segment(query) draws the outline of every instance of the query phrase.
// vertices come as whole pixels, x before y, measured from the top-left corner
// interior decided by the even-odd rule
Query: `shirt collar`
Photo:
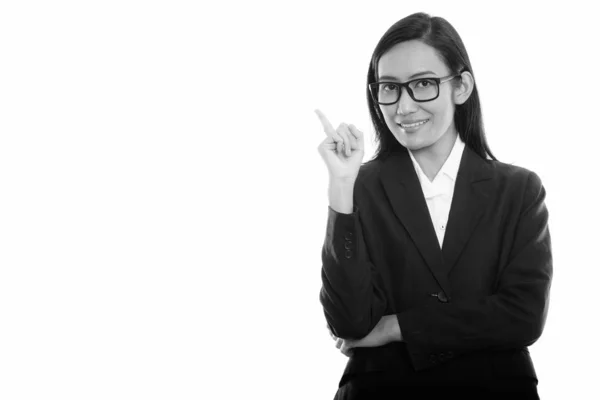
[[[464,150],[465,144],[458,134],[450,154],[438,173],[434,179],[434,182],[440,175],[444,174],[450,178],[455,182],[458,172],[462,155]],[[423,171],[410,150],[408,150],[410,156],[416,171],[419,177],[424,177],[428,181]]]

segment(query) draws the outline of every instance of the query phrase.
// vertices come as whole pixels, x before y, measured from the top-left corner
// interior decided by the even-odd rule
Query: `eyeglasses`
[[[401,88],[405,87],[410,97],[417,102],[426,102],[434,100],[439,96],[439,85],[453,79],[460,75],[455,75],[441,78],[433,77],[415,79],[404,83],[386,81],[370,83],[368,86],[374,101],[381,105],[391,105],[399,101],[401,93]]]

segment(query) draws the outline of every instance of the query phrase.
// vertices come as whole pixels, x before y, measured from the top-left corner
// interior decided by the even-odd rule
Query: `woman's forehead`
[[[379,60],[377,73],[378,77],[386,77],[401,81],[409,80],[416,76],[425,75],[424,72],[430,72],[429,76],[446,76],[449,72],[447,67],[436,50],[432,47],[420,41],[412,40],[397,44],[384,53]]]

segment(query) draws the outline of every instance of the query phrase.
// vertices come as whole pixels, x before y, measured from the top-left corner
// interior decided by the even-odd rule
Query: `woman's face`
[[[399,101],[392,105],[383,105],[379,106],[389,129],[400,143],[405,147],[413,151],[421,150],[429,148],[435,151],[445,141],[441,138],[454,138],[456,132],[453,119],[455,104],[453,100],[453,80],[439,84],[439,96],[434,100],[427,102],[416,102],[408,95],[406,88],[402,88]],[[397,44],[381,56],[378,65],[378,81],[393,81],[403,83],[416,78],[427,77],[434,77],[443,78],[449,76],[451,72],[439,56],[434,48],[417,40],[412,40]],[[427,121],[417,127],[404,127],[405,124],[412,124]]]

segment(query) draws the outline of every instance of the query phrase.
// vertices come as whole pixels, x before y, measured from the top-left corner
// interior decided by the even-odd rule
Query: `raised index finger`
[[[320,110],[316,109],[315,112],[318,116],[324,128],[324,129],[328,136],[332,136],[330,137],[336,136],[336,131],[327,118]]]

